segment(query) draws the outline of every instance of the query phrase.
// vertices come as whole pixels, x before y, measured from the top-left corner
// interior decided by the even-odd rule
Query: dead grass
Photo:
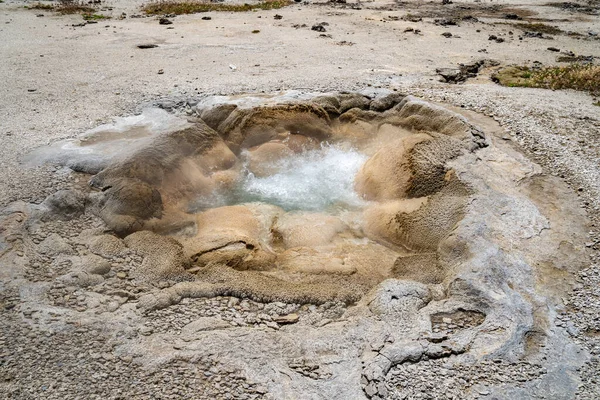
[[[28,6],[24,6],[29,9],[42,10],[54,10],[55,6],[50,4],[36,3],[33,4]]]
[[[25,7],[25,8],[39,10],[44,10],[57,12],[64,15],[69,14],[79,14],[77,13],[89,14],[93,13],[95,9],[89,6],[83,1],[69,0],[59,0],[57,4],[53,4],[35,3],[31,5]]]
[[[571,89],[589,92],[592,96],[600,96],[600,65],[584,64],[573,64],[569,66],[533,68],[517,66],[508,67],[499,71],[493,76],[493,80],[504,86],[515,87],[525,87],[544,88],[556,90],[561,89]]]
[[[59,0],[57,5],[54,7],[54,11],[64,15],[69,14],[88,13],[88,14],[92,13],[96,10],[83,1],[85,0]]]
[[[245,3],[243,4],[236,4],[214,3],[207,1],[200,1],[190,0],[186,1],[166,0],[159,0],[147,4],[142,7],[143,12],[151,15],[174,14],[188,14],[214,11],[245,12],[255,10],[268,10],[281,8],[291,4],[291,0],[267,0],[252,4]]]
[[[541,23],[517,23],[512,25],[524,31],[537,32],[544,34],[559,34],[564,33],[564,31],[554,26],[549,25]]]

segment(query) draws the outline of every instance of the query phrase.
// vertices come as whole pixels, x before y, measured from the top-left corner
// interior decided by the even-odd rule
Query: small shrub
[[[241,4],[211,3],[213,2],[198,0],[186,0],[182,1],[172,0],[160,0],[149,3],[141,8],[144,12],[151,15],[174,14],[186,14],[216,11],[243,12],[262,9],[263,10],[279,9],[292,3],[290,0],[266,0],[253,4],[245,3]]]

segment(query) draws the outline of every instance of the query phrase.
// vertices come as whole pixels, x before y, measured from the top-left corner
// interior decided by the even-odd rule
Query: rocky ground
[[[0,254],[15,245],[14,259],[0,258],[0,395],[12,399],[89,399],[202,398],[233,399],[276,398],[261,378],[261,371],[247,371],[238,362],[221,358],[223,341],[204,341],[202,349],[190,350],[190,342],[203,333],[240,328],[240,336],[267,339],[277,330],[289,334],[338,323],[348,308],[341,304],[307,305],[257,302],[231,297],[188,299],[165,309],[143,313],[136,308],[137,299],[150,288],[129,275],[141,262],[139,255],[111,251],[110,245],[91,250],[82,243],[82,236],[103,231],[102,221],[88,214],[65,222],[49,222],[16,229],[24,219],[14,201],[38,203],[59,189],[84,187],[87,183],[82,177],[52,166],[25,169],[18,161],[35,147],[76,135],[117,115],[129,115],[152,103],[183,114],[191,113],[195,102],[204,95],[301,89],[314,91],[357,90],[373,87],[394,89],[453,106],[462,111],[490,115],[504,130],[498,138],[516,145],[548,173],[564,179],[575,193],[591,221],[585,247],[591,252],[588,264],[576,274],[574,286],[557,300],[549,331],[571,338],[573,344],[550,342],[518,360],[494,359],[468,360],[451,357],[403,363],[393,367],[378,387],[366,377],[361,383],[366,395],[393,399],[530,398],[600,399],[600,219],[600,170],[598,162],[600,109],[586,93],[498,87],[488,79],[495,66],[536,61],[548,65],[556,62],[557,53],[547,48],[598,58],[598,3],[564,3],[559,8],[540,1],[425,3],[410,2],[302,3],[279,10],[244,13],[210,13],[211,21],[201,20],[202,15],[173,17],[173,25],[161,26],[155,17],[138,17],[140,3],[115,1],[101,5],[102,12],[114,18],[81,26],[81,16],[60,16],[48,11],[23,9],[25,2],[8,0],[0,4],[0,79],[4,82],[0,100],[0,169],[0,207],[12,206],[0,213]],[[559,354],[580,364],[573,379],[557,380],[571,386],[559,393],[540,383]],[[58,278],[73,267],[65,255],[80,257],[105,277],[78,289]],[[307,354],[289,354],[287,366],[296,374],[318,381],[328,381],[332,366],[316,363]],[[483,58],[493,60],[462,84],[448,84],[435,70],[453,68]],[[441,335],[480,323],[474,314],[438,321],[434,328]],[[535,21],[558,27],[559,33],[538,35],[510,24]],[[155,357],[143,351],[169,336],[177,337]],[[150,43],[159,47],[139,50],[138,45]],[[311,30],[312,26],[323,22],[324,31]],[[96,279],[90,274],[72,279]]]

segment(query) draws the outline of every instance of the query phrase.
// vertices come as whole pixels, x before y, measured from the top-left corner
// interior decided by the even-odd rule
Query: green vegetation
[[[83,19],[87,21],[100,20],[110,19],[112,17],[99,14],[83,14]]]
[[[143,11],[151,15],[174,14],[186,14],[216,11],[245,12],[255,10],[269,10],[282,8],[292,3],[290,0],[267,0],[252,4],[237,4],[215,3],[204,1],[189,0],[185,1],[167,0],[160,0],[149,3],[142,8]]]
[[[589,92],[593,96],[600,96],[600,65],[584,64],[571,64],[573,65],[563,66],[532,68],[520,66],[513,66],[502,69],[495,74],[492,79],[502,85],[512,87],[526,87],[555,89],[571,89]]]

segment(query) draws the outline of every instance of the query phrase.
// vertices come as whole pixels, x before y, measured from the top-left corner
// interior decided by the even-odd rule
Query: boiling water
[[[247,171],[238,182],[237,187],[229,193],[216,193],[209,198],[198,199],[194,208],[199,209],[218,206],[244,203],[249,202],[262,202],[279,206],[286,210],[310,210],[317,211],[331,209],[343,209],[361,207],[365,202],[354,192],[354,179],[358,171],[368,157],[358,151],[329,145],[324,145],[321,149],[307,151],[281,160],[274,164],[278,172],[272,175],[264,177],[258,177]]]

